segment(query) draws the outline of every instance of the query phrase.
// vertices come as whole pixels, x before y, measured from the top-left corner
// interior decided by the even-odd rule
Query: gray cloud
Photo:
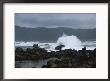
[[[55,27],[64,27],[79,28],[85,28],[83,29],[88,28],[95,28],[96,26],[96,14],[94,13],[16,13],[15,16],[15,25],[17,25],[23,27],[34,27],[32,28],[39,27],[52,27],[50,28]]]

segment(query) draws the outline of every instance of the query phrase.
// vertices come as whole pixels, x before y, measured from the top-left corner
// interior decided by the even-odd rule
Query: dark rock
[[[62,48],[63,46],[64,48],[64,45],[60,45],[54,48],[57,50],[61,50]]]
[[[39,48],[38,44],[34,44],[33,47],[33,48],[38,49]]]
[[[43,65],[42,68],[47,68],[47,65]]]

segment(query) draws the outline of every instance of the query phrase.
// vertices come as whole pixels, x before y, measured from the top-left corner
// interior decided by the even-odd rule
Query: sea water
[[[80,50],[83,48],[81,47],[86,47],[87,50],[92,50],[96,48],[96,41],[95,40],[91,40],[81,41],[77,36],[73,35],[69,36],[65,34],[62,35],[62,36],[58,38],[56,42],[46,43],[47,42],[41,43],[38,41],[30,41],[26,42],[22,41],[16,41],[15,43],[15,47],[21,47],[25,49],[28,48],[32,48],[33,44],[38,44],[39,47],[42,48],[46,49],[48,52],[53,51],[58,51],[54,49],[56,48],[55,47],[60,45],[64,45],[65,47],[62,48],[62,50],[67,49],[71,49]],[[43,59],[36,61],[29,60],[21,61],[16,61],[15,66],[16,68],[20,67],[18,68],[30,68],[35,67],[39,68],[46,64],[48,60],[49,59],[41,60]]]
[[[15,43],[15,47],[25,47],[23,48],[32,47],[34,44],[38,44],[39,47],[44,48],[48,51],[55,51],[55,47],[60,45],[64,45],[64,48],[63,46],[62,50],[67,49],[74,49],[79,50],[83,48],[83,47],[87,47],[88,50],[92,50],[92,49],[96,48],[96,41],[94,40],[90,41],[92,40],[81,41],[77,36],[73,35],[69,36],[65,34],[62,35],[62,36],[58,38],[56,42],[50,43],[45,43],[47,42],[41,43],[38,41],[30,41],[26,42],[22,41],[16,41]]]

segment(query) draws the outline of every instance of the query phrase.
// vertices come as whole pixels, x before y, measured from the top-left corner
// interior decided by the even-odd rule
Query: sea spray
[[[26,42],[22,41],[16,41],[15,44],[16,47],[20,47],[25,46],[26,47],[31,46],[31,47],[35,44],[39,44],[37,45],[41,48],[44,48],[48,51],[58,51],[54,49],[56,48],[54,47],[56,47],[60,45],[64,45],[65,47],[62,48],[62,50],[67,49],[73,49],[80,50],[85,46],[86,46],[88,50],[93,50],[96,46],[96,42],[94,41],[89,41],[81,42],[81,41],[77,36],[73,35],[71,35],[69,36],[64,33],[63,34],[63,35],[57,39],[57,41],[53,43],[41,43],[38,41],[30,41]]]
[[[66,46],[62,48],[62,50],[67,49],[74,49],[78,50],[82,48],[82,42],[81,42],[79,38],[78,40],[78,37],[73,35],[69,36],[67,36],[67,35],[63,33],[63,35],[62,36],[58,38],[56,45],[62,45]]]

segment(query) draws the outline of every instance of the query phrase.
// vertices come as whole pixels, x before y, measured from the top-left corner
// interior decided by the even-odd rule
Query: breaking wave
[[[67,36],[67,35],[63,33],[63,35],[62,36],[58,38],[57,43],[57,45],[62,45],[66,46],[62,48],[62,50],[65,49],[77,49],[75,50],[82,48],[82,42],[80,41],[81,40],[76,37],[78,36],[70,35],[72,36]]]
[[[16,43],[15,41],[15,46],[33,46],[33,44],[40,44],[38,43],[40,42],[36,41],[25,42],[23,41],[17,41]]]
[[[63,46],[62,50],[67,49],[74,49],[78,50],[82,49],[82,47],[86,46],[88,50],[89,49],[94,49],[96,46],[95,47],[96,43],[95,41],[89,41],[81,42],[81,41],[77,36],[73,35],[69,36],[63,33],[64,34],[60,37],[58,39],[56,43],[41,43],[38,41],[32,41],[28,42],[20,41],[15,42],[15,46],[33,46],[33,44],[37,44],[42,48],[44,48],[49,51],[56,51],[55,48],[55,47],[60,45],[64,45],[64,48]]]

